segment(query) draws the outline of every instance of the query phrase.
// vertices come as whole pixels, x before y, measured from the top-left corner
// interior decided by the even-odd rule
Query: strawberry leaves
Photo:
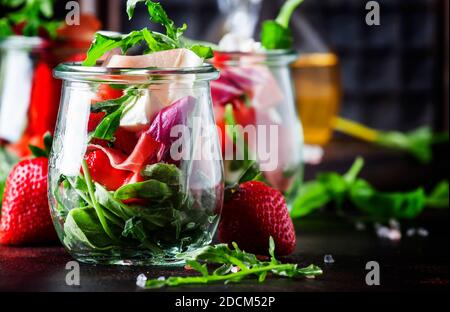
[[[43,139],[44,145],[44,149],[41,148],[33,145],[29,145],[30,150],[35,157],[43,157],[48,158],[50,153],[51,147],[52,147],[53,137],[50,132],[46,132],[48,133],[45,133]]]
[[[241,250],[235,242],[232,250],[225,244],[218,244],[214,246],[208,246],[202,249],[193,259],[187,260],[187,264],[194,270],[201,274],[199,276],[177,277],[162,278],[146,280],[144,284],[138,282],[138,286],[146,288],[159,288],[167,286],[172,287],[191,284],[207,284],[217,282],[223,282],[226,284],[232,282],[239,282],[245,278],[256,277],[259,282],[263,282],[269,274],[281,277],[297,278],[304,277],[314,277],[322,274],[323,272],[318,266],[312,265],[299,269],[297,264],[283,264],[275,258],[275,244],[273,238],[269,237],[269,253],[271,256],[270,261],[261,261],[253,254]],[[221,265],[211,273],[208,269],[208,264]]]

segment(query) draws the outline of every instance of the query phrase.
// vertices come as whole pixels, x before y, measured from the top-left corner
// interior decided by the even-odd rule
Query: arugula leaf
[[[426,200],[426,204],[428,207],[437,208],[448,208],[449,206],[449,184],[448,180],[444,180],[439,183],[432,191]]]
[[[165,27],[166,34],[154,32],[146,28],[138,31],[133,31],[126,35],[116,36],[109,36],[99,33],[97,33],[91,46],[88,51],[87,56],[83,63],[84,66],[95,66],[97,60],[107,52],[116,48],[120,48],[124,54],[134,46],[145,42],[148,48],[143,52],[146,53],[181,48],[189,48],[201,58],[209,58],[213,56],[212,48],[198,44],[190,46],[182,40],[182,36],[187,27],[186,23],[180,27],[176,27],[174,21],[170,19],[162,7],[160,3],[147,0],[127,0],[127,13],[130,20],[133,17],[135,8],[138,3],[145,2],[151,21],[158,23]]]
[[[189,49],[193,51],[195,53],[201,58],[206,59],[212,58],[214,55],[213,50],[211,47],[203,45],[201,45],[195,44],[197,45],[190,46],[190,48]]]
[[[425,206],[426,195],[422,187],[414,191],[401,193],[399,192],[391,193],[379,192],[374,189],[370,184],[363,180],[358,180],[350,187],[349,197],[350,201],[360,210],[374,217],[379,218],[388,219],[392,217],[401,218],[413,218],[422,212]]]
[[[448,181],[442,181],[428,197],[422,188],[407,192],[381,192],[372,187],[368,182],[357,177],[363,166],[363,160],[359,157],[344,176],[334,172],[322,173],[318,175],[317,179],[303,184],[299,191],[297,198],[294,200],[291,215],[294,219],[308,214],[332,202],[341,210],[345,201],[349,202],[362,213],[374,218],[380,219],[399,218],[413,218],[420,214],[425,207],[448,208]]]
[[[304,0],[287,0],[282,7],[279,14],[275,20],[268,20],[263,22],[260,36],[263,47],[270,50],[277,49],[288,49],[292,48],[293,41],[292,32],[288,27],[289,21],[294,11]]]
[[[0,18],[0,38],[7,37],[13,34],[13,30],[7,18]]]
[[[116,190],[114,194],[114,198],[121,200],[125,200],[135,198],[147,199],[161,202],[165,200],[171,196],[172,192],[170,188],[164,183],[157,180],[150,179],[143,182],[139,182],[131,184],[127,184],[123,186]]]
[[[433,145],[448,142],[449,138],[447,133],[434,133],[430,127],[425,126],[405,133],[397,131],[382,131],[370,128],[357,122],[345,119],[341,117],[336,117],[333,121],[334,130],[336,130],[346,134],[384,147],[407,152],[423,163],[429,163],[432,159],[432,149]]]
[[[150,241],[146,232],[145,227],[142,221],[136,218],[132,218],[126,221],[124,229],[121,236],[127,237],[131,237],[141,242],[142,246],[146,247],[148,249],[157,254],[161,254],[163,253],[162,249],[155,244]]]
[[[429,163],[432,159],[432,145],[442,142],[448,141],[448,134],[434,134],[429,127],[422,127],[407,133],[404,133],[396,131],[387,131],[389,132],[379,131],[375,143],[385,147],[406,151],[410,153],[420,161],[424,163]]]
[[[70,210],[64,224],[64,243],[71,248],[76,248],[79,243],[94,249],[101,250],[109,249],[114,246],[108,234],[104,230],[94,208],[77,208]]]
[[[144,285],[138,285],[147,288],[160,288],[166,286],[171,287],[190,284],[207,284],[221,281],[225,283],[238,282],[247,277],[257,277],[259,282],[263,282],[266,278],[268,273],[278,276],[291,278],[317,276],[323,273],[321,269],[317,266],[313,265],[303,268],[298,268],[297,264],[284,264],[278,261],[275,257],[275,246],[272,236],[269,241],[269,252],[271,256],[270,261],[259,261],[254,254],[247,253],[239,249],[236,243],[232,244],[235,249],[231,249],[225,244],[220,244],[213,246],[207,246],[197,253],[194,259],[187,260],[187,264],[193,269],[200,273],[202,276],[175,277],[173,276],[166,279],[151,279],[146,281]],[[209,272],[207,264],[223,264],[211,273]],[[238,267],[239,271],[232,271],[232,267]]]
[[[102,111],[108,113],[101,121],[91,135],[91,138],[95,138],[109,141],[113,140],[116,131],[120,125],[121,116],[128,106],[136,102],[139,91],[135,89],[129,89],[123,96],[117,99],[100,102],[93,105],[90,111],[97,112]]]

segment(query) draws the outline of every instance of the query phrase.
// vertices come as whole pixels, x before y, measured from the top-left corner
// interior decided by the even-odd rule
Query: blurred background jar
[[[211,90],[215,112],[216,122],[222,133],[222,150],[225,162],[225,180],[230,184],[236,183],[254,159],[257,162],[264,178],[270,185],[285,193],[289,193],[294,182],[297,178],[301,178],[302,166],[303,138],[301,123],[296,112],[290,64],[296,59],[296,54],[291,51],[278,50],[267,52],[226,52],[216,51],[213,61],[214,66],[220,70],[221,75],[218,80],[211,82]]]
[[[302,121],[305,141],[306,144],[311,144],[324,145],[331,140],[333,132],[332,126],[334,117],[338,114],[341,100],[341,81],[338,56],[330,52],[316,52],[314,53],[301,53],[301,56],[292,64],[296,98],[297,111]]]
[[[27,20],[12,25],[12,33],[0,38],[0,143],[19,157],[24,157],[30,155],[29,144],[43,147],[43,135],[47,132],[54,132],[61,91],[61,82],[52,77],[52,70],[59,63],[66,61],[79,61],[83,60],[92,40],[94,33],[100,29],[100,23],[92,13],[87,12],[80,15],[79,25],[68,25],[55,19],[50,21],[58,27],[54,34],[40,28],[35,36],[26,36],[21,34],[29,35],[26,30]]]

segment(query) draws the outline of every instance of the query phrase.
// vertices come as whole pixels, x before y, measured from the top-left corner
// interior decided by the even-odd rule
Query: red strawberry
[[[56,240],[56,235],[51,218],[50,213],[47,196],[47,183],[48,159],[43,157],[20,161],[12,170],[7,179],[5,189],[2,205],[0,228],[0,243],[12,245],[26,244],[47,242]]]
[[[260,254],[267,254],[268,248],[269,237],[272,236],[276,246],[275,250],[277,255],[288,255],[294,251],[296,244],[296,237],[294,227],[289,215],[285,200],[282,194],[278,191],[258,181],[250,181],[241,184],[235,192],[231,194],[231,198],[225,201],[219,226],[218,234],[221,242],[227,243],[236,242],[244,251]]]
[[[104,151],[100,150],[96,150],[86,154],[85,158],[89,169],[89,171],[92,179],[106,187],[107,189],[112,191],[117,189],[123,185],[130,175],[130,172],[128,171],[116,169],[111,166],[110,161],[108,157]]]
[[[114,147],[129,155],[130,154],[132,153],[136,146],[138,141],[138,138],[135,132],[128,131],[120,127],[116,130],[115,136]]]
[[[95,130],[96,128],[100,123],[105,115],[105,113],[104,112],[100,112],[98,113],[90,113],[88,123],[88,132],[91,132]]]
[[[232,102],[234,116],[237,124],[242,126],[245,127],[248,125],[255,125],[256,123],[256,112],[254,108],[255,107],[248,106],[242,98],[235,98]]]
[[[93,101],[94,102],[98,102],[115,99],[119,98],[123,95],[123,91],[119,89],[114,88],[111,86],[107,84],[101,84],[98,88],[97,92],[96,97]]]

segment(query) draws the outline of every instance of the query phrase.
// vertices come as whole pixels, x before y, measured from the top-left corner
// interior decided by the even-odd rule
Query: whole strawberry
[[[48,158],[42,156],[32,159],[24,160],[15,165],[7,178],[4,191],[0,223],[0,244],[14,245],[18,245],[47,242],[56,240],[56,235],[51,218],[50,213],[47,196],[47,185],[48,163]]]
[[[260,254],[267,254],[269,237],[272,236],[276,246],[275,250],[278,255],[288,255],[294,251],[296,244],[296,237],[294,227],[289,215],[285,200],[282,194],[276,190],[259,181],[249,181],[242,184],[225,200],[221,220],[219,224],[218,233],[220,241],[226,243],[236,242],[244,251]]]

